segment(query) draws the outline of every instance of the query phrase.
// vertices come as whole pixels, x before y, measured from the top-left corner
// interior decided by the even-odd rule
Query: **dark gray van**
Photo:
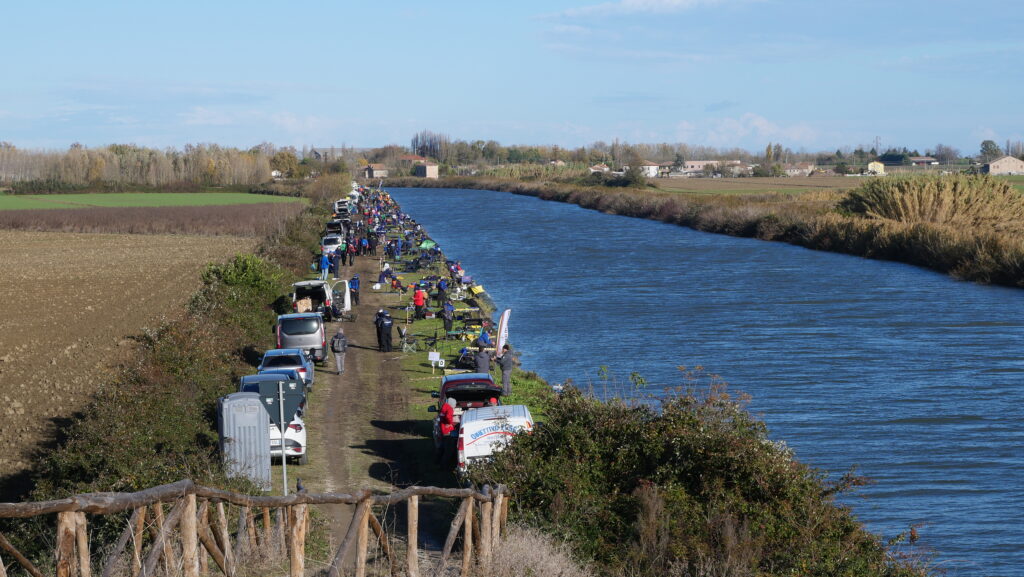
[[[323,364],[327,359],[327,342],[323,317],[318,313],[298,313],[294,314],[279,315],[274,329],[277,341],[277,348],[281,349],[292,348],[301,349],[313,362]]]

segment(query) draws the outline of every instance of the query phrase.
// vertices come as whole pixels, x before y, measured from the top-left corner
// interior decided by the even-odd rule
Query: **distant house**
[[[669,177],[672,173],[676,166],[674,162],[667,162],[665,163],[660,163],[658,166],[658,177],[665,178]]]
[[[419,155],[411,154],[413,155],[404,155],[399,158],[399,162],[404,165],[411,165],[422,162],[426,162],[429,160],[427,158]]]
[[[710,165],[717,168],[720,162],[716,160],[692,160],[690,161],[685,161],[684,166],[684,172],[703,172],[706,166]]]
[[[867,173],[875,175],[885,175],[885,164],[881,162],[877,161],[873,161],[868,163],[867,168]]]
[[[939,165],[940,163],[936,158],[928,156],[917,156],[908,158],[912,166],[920,166]]]
[[[807,162],[798,163],[786,165],[784,169],[786,174],[791,177],[808,176],[814,171],[816,167],[813,163]]]
[[[590,174],[601,173],[606,173],[610,171],[610,167],[604,163],[600,163],[589,167]]]
[[[439,166],[437,163],[427,162],[419,162],[414,167],[414,175],[418,177],[430,179],[435,179],[439,178]]]
[[[983,172],[995,175],[1017,175],[1024,174],[1024,161],[1012,156],[1003,156],[984,165]]]
[[[384,164],[370,164],[363,169],[363,176],[368,179],[381,178],[388,178],[388,170]]]
[[[639,166],[640,171],[645,177],[654,178],[658,176],[659,172],[659,164],[654,162],[645,160]]]

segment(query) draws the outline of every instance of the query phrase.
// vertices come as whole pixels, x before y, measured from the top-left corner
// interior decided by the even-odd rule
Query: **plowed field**
[[[33,449],[54,438],[62,421],[84,406],[92,392],[104,383],[132,346],[129,336],[139,333],[144,326],[157,326],[162,316],[176,313],[199,284],[199,272],[208,262],[220,262],[240,252],[250,252],[256,240],[248,238],[169,235],[122,235],[0,231],[0,432],[0,477],[15,474],[28,467]]]

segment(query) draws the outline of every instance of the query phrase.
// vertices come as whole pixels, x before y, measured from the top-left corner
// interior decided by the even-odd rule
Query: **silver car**
[[[297,313],[293,314],[280,315],[274,328],[278,349],[289,349],[294,348],[302,350],[316,363],[325,363],[327,359],[327,342],[323,316],[319,313]]]

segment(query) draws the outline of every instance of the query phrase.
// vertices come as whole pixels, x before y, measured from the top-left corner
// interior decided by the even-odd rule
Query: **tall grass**
[[[871,180],[852,192],[839,206],[852,213],[874,219],[883,219],[912,224],[923,223],[945,225],[990,231],[1021,232],[1024,228],[1024,196],[1005,180],[985,175],[951,175],[947,176],[915,175]]]

